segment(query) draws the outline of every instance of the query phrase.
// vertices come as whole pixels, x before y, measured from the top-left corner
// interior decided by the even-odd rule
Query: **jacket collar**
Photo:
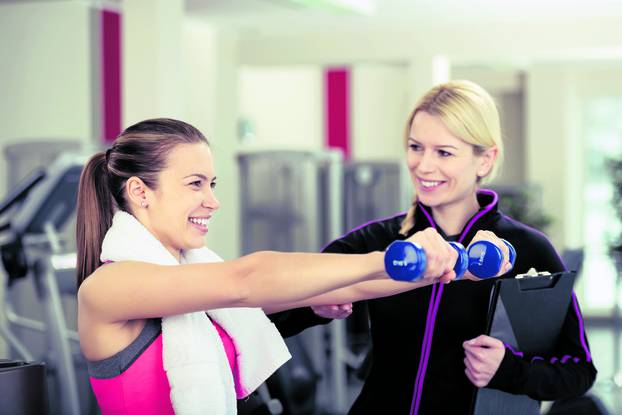
[[[480,208],[476,214],[469,219],[463,228],[458,239],[459,242],[462,242],[470,232],[473,227],[479,228],[482,223],[486,222],[498,213],[498,197],[497,193],[489,189],[480,189],[477,193],[477,198]],[[420,203],[418,203],[415,214],[416,222],[414,229],[409,233],[409,237],[416,231],[423,229],[428,226],[432,226],[439,231],[443,237],[447,237],[441,229],[436,224],[433,219],[431,208]]]

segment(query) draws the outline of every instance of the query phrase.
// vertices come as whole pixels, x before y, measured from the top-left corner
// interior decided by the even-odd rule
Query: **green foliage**
[[[622,221],[622,159],[610,158],[606,160],[606,166],[610,176],[611,182],[613,187],[612,204],[619,220]],[[622,235],[619,235],[615,240],[610,243],[610,249],[615,252],[622,252]]]

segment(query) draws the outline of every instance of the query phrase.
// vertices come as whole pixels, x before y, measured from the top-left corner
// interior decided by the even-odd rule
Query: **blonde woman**
[[[349,414],[469,414],[474,388],[488,387],[515,394],[525,394],[537,400],[553,400],[582,394],[590,388],[596,377],[577,301],[574,295],[554,354],[545,356],[527,356],[494,338],[484,335],[492,280],[476,283],[470,281],[463,284],[434,285],[388,297],[367,301],[373,347],[371,368],[362,390]],[[485,182],[492,179],[501,165],[503,150],[498,113],[494,101],[484,89],[470,81],[452,81],[434,87],[419,100],[408,119],[405,134],[406,159],[414,190],[414,203],[407,212],[357,229],[330,244],[323,252],[358,254],[385,249],[391,242],[433,228],[449,241],[458,241],[467,246],[474,238],[491,237],[491,232],[513,244],[517,253],[515,266],[507,275],[512,277],[533,267],[540,271],[556,272],[564,269],[564,264],[545,235],[503,214],[497,207],[498,197],[493,191],[480,188]],[[317,314],[342,316],[349,313],[351,304],[315,308]],[[295,331],[295,317],[281,322],[290,331]]]

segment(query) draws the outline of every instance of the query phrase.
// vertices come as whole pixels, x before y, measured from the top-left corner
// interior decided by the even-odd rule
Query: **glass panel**
[[[584,111],[585,121],[585,137],[586,159],[584,200],[585,204],[585,258],[583,278],[585,278],[585,292],[583,298],[583,306],[589,314],[608,312],[614,306],[616,274],[615,267],[609,253],[609,247],[619,238],[622,228],[619,219],[613,206],[614,189],[606,161],[611,158],[622,158],[622,97],[603,97],[588,101]]]

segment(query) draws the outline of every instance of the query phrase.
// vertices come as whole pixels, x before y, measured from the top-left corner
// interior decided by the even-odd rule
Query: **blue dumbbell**
[[[475,276],[482,279],[491,278],[498,274],[501,265],[503,261],[503,254],[500,248],[491,242],[487,241],[478,241],[470,246],[468,250],[468,270]],[[507,240],[501,239],[509,249],[509,262],[514,265],[516,256],[516,252],[513,246]]]
[[[468,269],[473,275],[483,279],[492,277],[498,274],[501,265],[503,261],[503,253],[497,246],[488,241],[478,241],[470,246],[468,251],[458,242],[448,242],[458,253],[458,258],[454,267],[457,279],[461,277]],[[420,278],[423,274],[427,264],[425,252],[420,245],[406,241],[394,241],[387,249],[385,253],[385,268],[391,279],[402,281],[414,281]],[[511,244],[504,240],[510,252],[510,262],[514,264],[516,253]]]

